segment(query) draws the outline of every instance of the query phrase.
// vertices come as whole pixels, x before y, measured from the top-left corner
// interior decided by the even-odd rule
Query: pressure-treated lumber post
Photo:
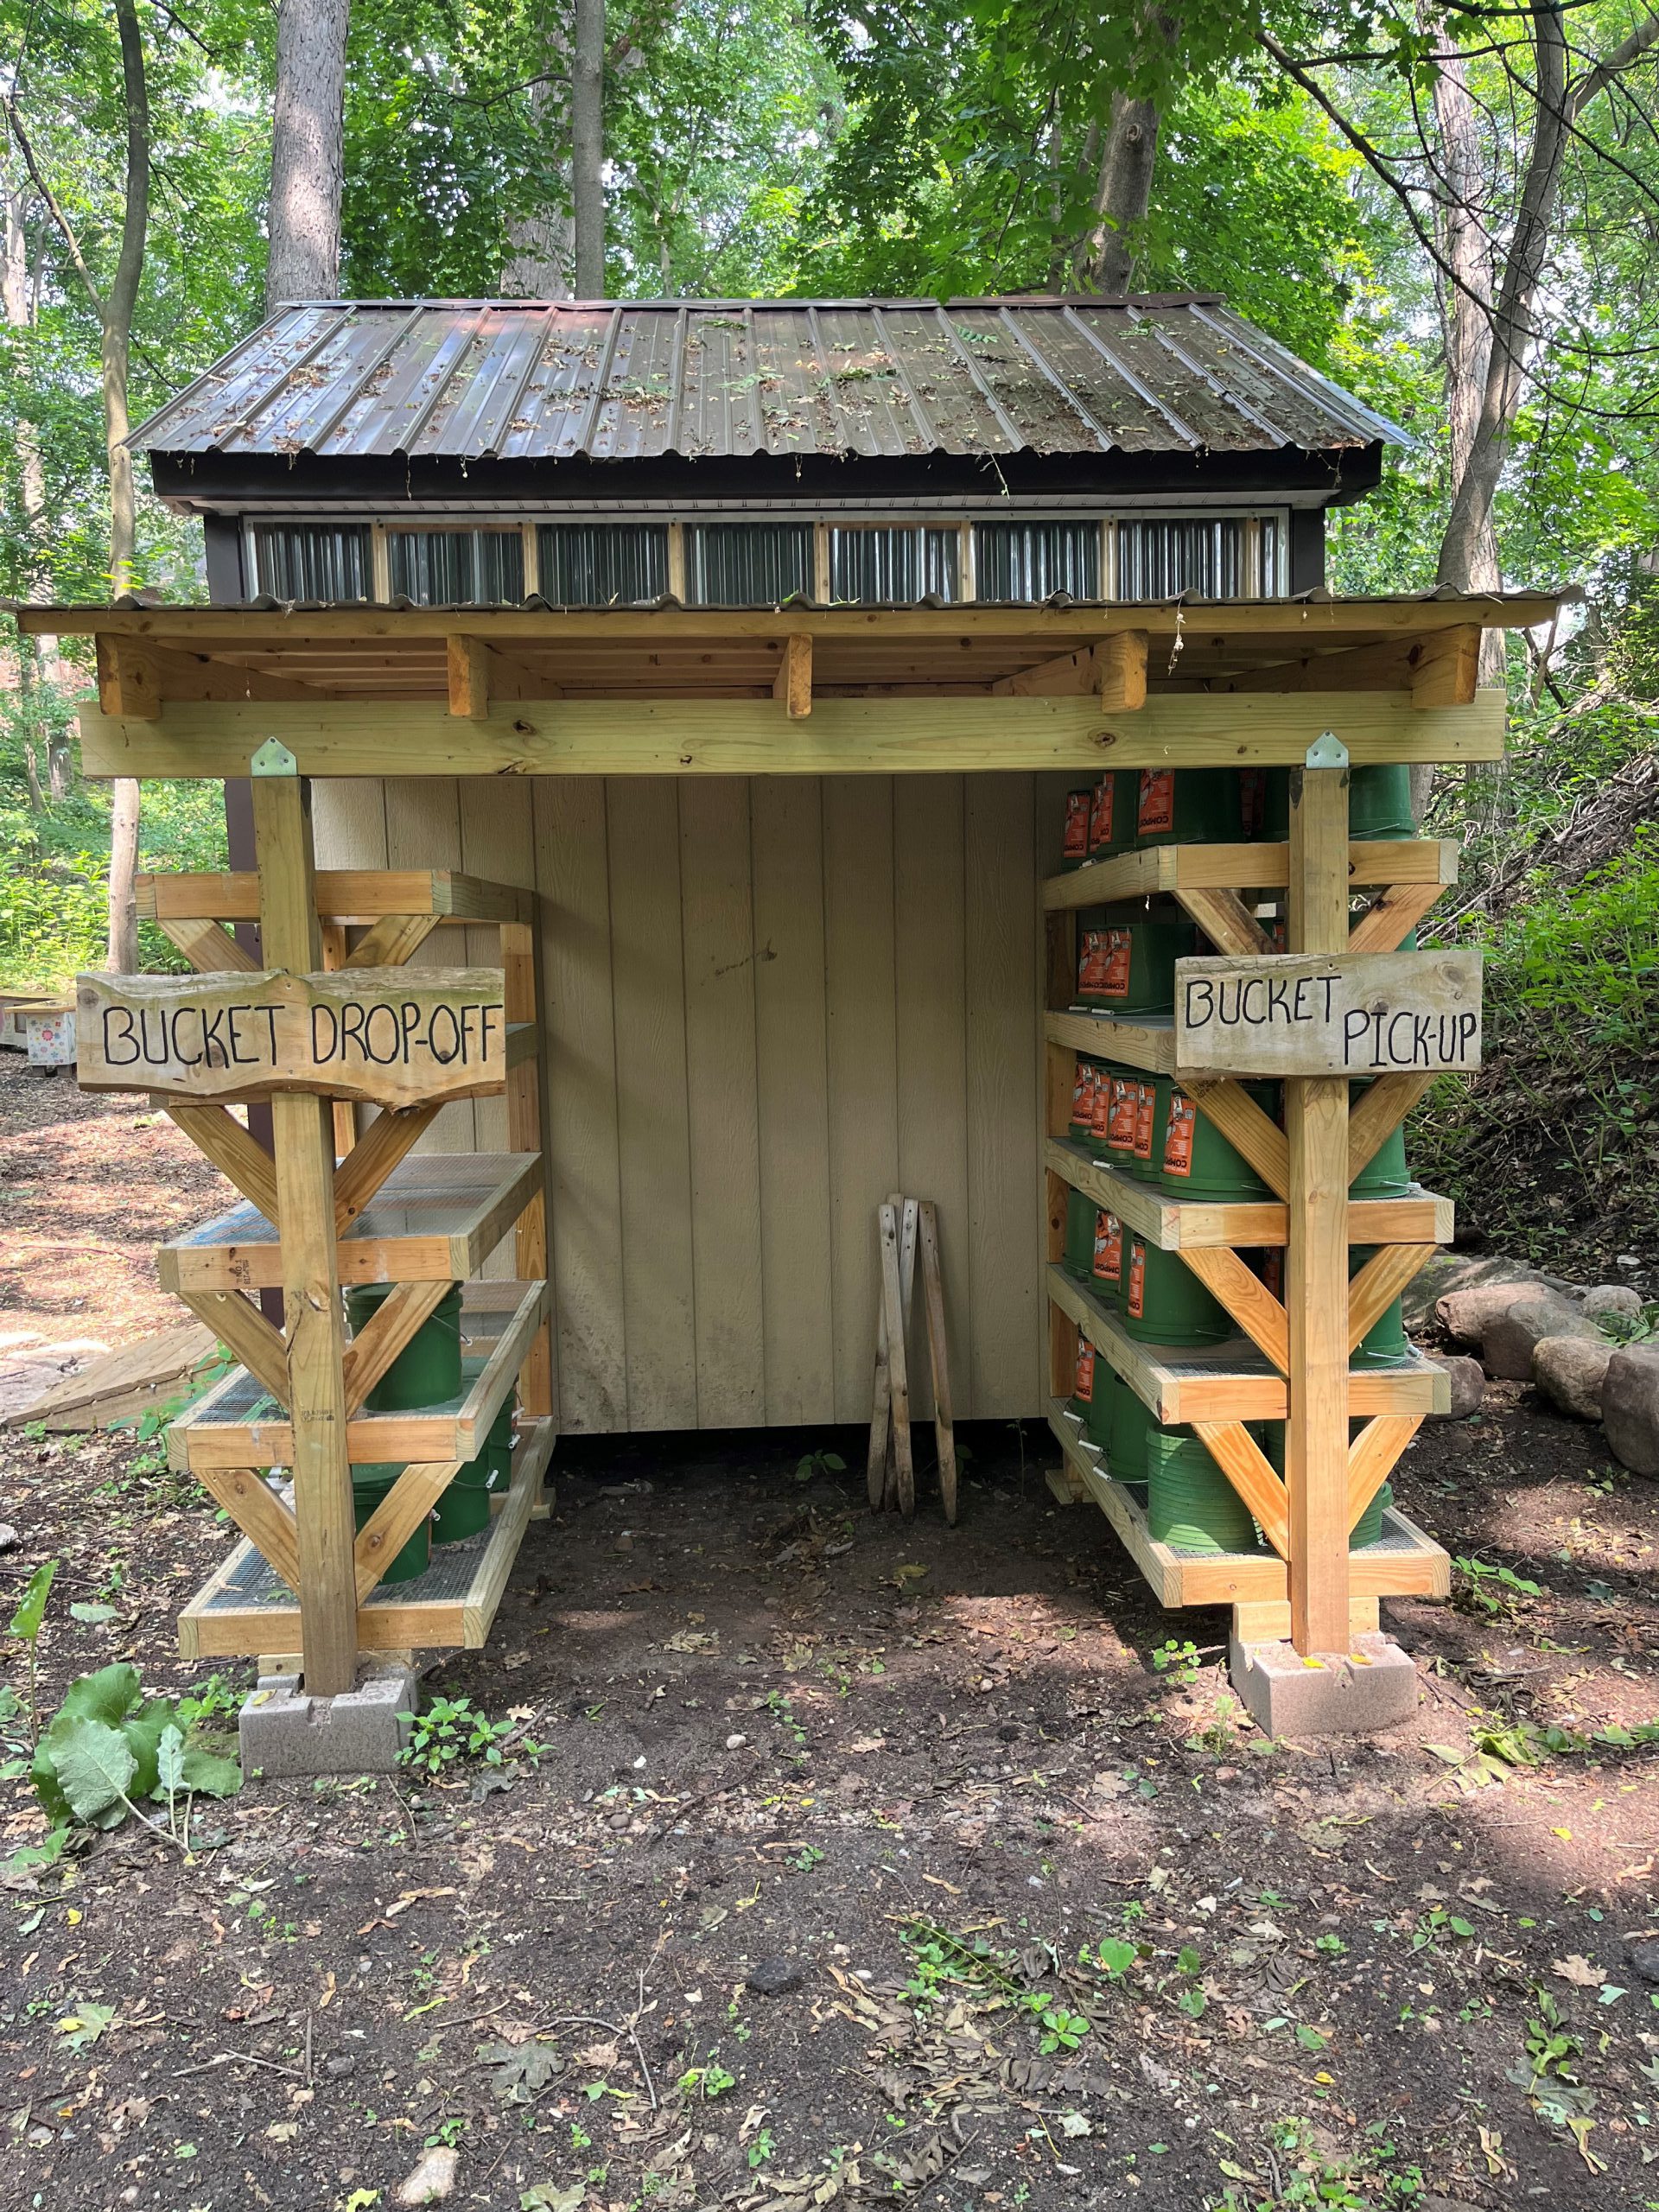
[[[343,1318],[338,1279],[334,1213],[334,1149],[331,1103],[322,1096],[293,1094],[271,1099],[283,1268],[304,1683],[311,1695],[335,1695],[355,1687],[358,1648],[353,1506],[346,1442]],[[296,775],[292,757],[273,741],[255,754],[251,784],[260,892],[263,956],[270,967],[304,974],[318,970],[321,958],[308,791]]]
[[[1289,1371],[1286,1453],[1289,1545],[1288,1573],[1293,1644],[1304,1656],[1349,1649],[1348,1391],[1348,1082],[1341,1077],[1300,1077],[1287,1082],[1287,1132],[1289,1157],[1287,1287]],[[1348,773],[1345,751],[1327,735],[1311,750],[1310,761],[1327,754],[1334,765],[1313,765],[1292,775],[1287,931],[1289,950],[1333,955],[1345,951],[1348,939]]]
[[[509,1147],[514,1151],[539,1153],[543,1163],[536,1193],[520,1217],[515,1233],[515,1267],[520,1281],[543,1280],[549,1272],[545,1188],[547,1152],[543,1125],[538,1053],[522,1060],[507,1076],[506,1113]],[[541,1019],[537,971],[537,931],[531,925],[515,922],[500,924],[499,935],[504,971],[505,1019],[511,1024],[537,1022]],[[552,1412],[551,1319],[539,1325],[519,1377],[520,1404],[526,1417],[541,1418]]]

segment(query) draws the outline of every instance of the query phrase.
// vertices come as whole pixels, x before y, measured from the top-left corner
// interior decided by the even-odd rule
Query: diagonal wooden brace
[[[1349,1173],[1351,1183],[1371,1160],[1389,1136],[1432,1086],[1436,1078],[1432,1075],[1400,1072],[1385,1074],[1375,1079],[1351,1107],[1349,1128]]]
[[[1285,1484],[1243,1423],[1236,1421],[1194,1422],[1194,1430],[1257,1520],[1272,1547],[1281,1558],[1288,1558],[1288,1507]]]
[[[1351,1444],[1348,1456],[1347,1495],[1349,1526],[1351,1532],[1415,1434],[1424,1417],[1421,1414],[1375,1415],[1362,1427]]]
[[[1247,956],[1274,953],[1276,949],[1271,938],[1250,912],[1236,890],[1183,887],[1176,885],[1175,898],[1221,954]]]
[[[376,920],[356,947],[349,952],[340,964],[345,970],[406,963],[439,925],[441,918],[434,914],[391,914],[384,915]]]
[[[287,1412],[292,1403],[284,1338],[253,1303],[236,1291],[181,1291],[177,1294]]]
[[[215,1104],[188,1105],[164,1099],[160,1102],[174,1122],[275,1229],[279,1226],[275,1165],[271,1156],[226,1107]]]
[[[1440,895],[1443,886],[1427,884],[1395,884],[1384,888],[1350,930],[1348,950],[1351,954],[1389,952],[1397,949],[1405,937],[1425,918]]]
[[[197,1478],[245,1536],[264,1557],[275,1573],[297,1594],[299,1585],[297,1522],[291,1508],[276,1494],[261,1471],[251,1469],[209,1470],[202,1470]]]
[[[379,1582],[385,1571],[466,1462],[410,1464],[354,1539],[353,1560],[357,1600],[359,1605]]]
[[[346,1349],[342,1358],[346,1417],[353,1416],[418,1329],[449,1294],[453,1284],[442,1280],[399,1284],[384,1301]]]
[[[1378,1248],[1349,1282],[1348,1350],[1351,1355],[1427,1261],[1436,1248],[1428,1244],[1392,1245]]]
[[[1217,1081],[1182,1084],[1197,1106],[1264,1180],[1276,1197],[1286,1200],[1289,1186],[1289,1154],[1287,1136],[1236,1080],[1226,1078]]]
[[[438,1104],[423,1104],[399,1110],[382,1110],[338,1166],[334,1184],[335,1234],[340,1236],[368,1205],[397,1166],[403,1160],[442,1109]]]
[[[156,925],[199,973],[258,972],[258,963],[216,923],[210,920],[161,918]]]
[[[1189,1269],[1201,1281],[1281,1374],[1289,1374],[1288,1321],[1285,1307],[1233,1249],[1220,1247],[1181,1248],[1179,1255]]]

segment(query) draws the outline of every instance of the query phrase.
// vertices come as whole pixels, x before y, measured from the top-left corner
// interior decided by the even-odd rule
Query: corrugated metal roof
[[[837,457],[1339,449],[1408,442],[1405,434],[1205,293],[1106,301],[1088,297],[930,301],[637,302],[613,304],[480,301],[312,302],[285,307],[132,435],[133,447],[157,453],[564,460],[816,454]]]

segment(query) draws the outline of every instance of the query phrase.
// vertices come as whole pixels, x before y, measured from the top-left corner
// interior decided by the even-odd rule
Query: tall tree
[[[553,12],[552,0],[542,0],[536,15],[536,48],[527,96],[530,124],[537,154],[537,172],[531,182],[529,206],[508,223],[509,251],[502,270],[501,285],[505,295],[558,301],[571,298],[575,267],[572,148],[566,125],[569,112],[571,47],[563,15]]]
[[[575,290],[579,298],[598,300],[606,296],[606,208],[604,186],[605,136],[603,106],[606,23],[606,0],[575,0],[570,103]]]
[[[280,0],[277,15],[276,80],[273,114],[266,303],[268,314],[285,301],[334,297],[339,287],[345,69],[351,10],[350,0]]]

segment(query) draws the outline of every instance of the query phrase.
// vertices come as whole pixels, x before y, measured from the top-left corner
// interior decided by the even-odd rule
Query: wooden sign
[[[279,971],[172,976],[89,974],[78,978],[78,1080],[91,1090],[139,1090],[191,1101],[235,1101],[283,1092],[311,1092],[395,1109],[481,1094],[505,1084],[507,1061],[503,973],[499,969],[371,969],[304,976]]]
[[[1176,964],[1175,1063],[1178,1071],[1193,1075],[1309,1076],[1475,1071],[1481,1065],[1481,955],[1462,949],[1351,956],[1279,955],[1183,959]]]

